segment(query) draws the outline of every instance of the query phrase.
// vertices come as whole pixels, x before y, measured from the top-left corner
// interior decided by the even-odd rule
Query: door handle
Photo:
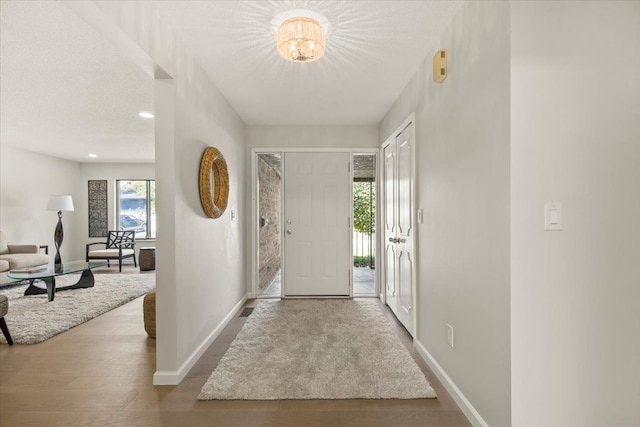
[[[399,243],[405,243],[406,241],[406,239],[402,238],[398,238],[390,237],[388,240],[389,242],[398,244]]]
[[[286,231],[287,235],[291,235],[292,234],[292,230],[291,229],[287,229]]]

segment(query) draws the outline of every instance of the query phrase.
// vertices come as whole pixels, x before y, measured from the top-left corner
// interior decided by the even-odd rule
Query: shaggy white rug
[[[94,274],[95,285],[91,288],[69,290],[56,292],[54,301],[49,302],[46,294],[23,296],[26,286],[22,285],[6,289],[0,289],[0,294],[6,295],[9,299],[9,310],[5,318],[10,333],[15,343],[20,344],[33,344],[38,343],[124,304],[142,295],[155,288],[155,274]],[[64,286],[71,285],[77,282],[80,276],[75,274],[56,277],[56,286]],[[6,344],[6,339],[0,333],[0,343]]]
[[[205,384],[199,396],[199,400],[210,400],[347,399],[396,399],[435,398],[436,394],[415,362],[411,357],[387,322],[376,302],[372,300],[286,300],[282,301],[261,301],[251,315]]]

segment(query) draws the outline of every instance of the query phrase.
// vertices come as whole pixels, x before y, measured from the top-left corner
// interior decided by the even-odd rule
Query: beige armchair
[[[9,244],[5,234],[0,230],[0,272],[22,268],[33,267],[47,264],[51,261],[49,255],[39,253],[39,245],[17,245]]]

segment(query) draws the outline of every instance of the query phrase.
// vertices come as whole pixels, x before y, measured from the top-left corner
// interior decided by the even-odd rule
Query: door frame
[[[258,187],[257,158],[258,154],[282,153],[281,186],[281,194],[284,194],[284,171],[286,167],[284,160],[284,154],[288,152],[349,152],[351,161],[354,154],[377,154],[376,199],[376,251],[380,246],[380,220],[379,200],[380,190],[379,186],[380,176],[380,148],[328,148],[251,148],[251,209],[247,219],[251,235],[250,288],[247,293],[250,300],[258,297],[258,257],[259,245],[258,240],[259,236]],[[284,248],[284,216],[281,216],[281,246],[280,250],[281,264],[281,269],[285,269]],[[380,295],[380,263],[376,255],[376,270],[375,274],[376,290],[376,295]],[[350,180],[351,188],[350,203],[353,208],[353,193],[352,189],[353,175],[353,167],[350,167]],[[281,298],[285,297],[286,281],[282,273]],[[349,297],[353,297],[353,268],[351,270]],[[349,240],[350,256],[353,260],[353,240],[351,232]],[[281,212],[284,212],[284,197],[281,197]],[[351,227],[353,231],[353,218],[351,218]]]
[[[379,176],[382,183],[379,187],[380,193],[380,206],[385,196],[384,191],[386,191],[383,157],[385,147],[401,134],[403,130],[413,123],[413,126],[411,130],[413,143],[412,158],[412,170],[411,177],[412,183],[410,196],[412,209],[411,213],[414,230],[414,253],[415,261],[413,265],[412,280],[412,304],[413,310],[412,314],[413,332],[414,330],[413,338],[414,342],[417,340],[418,332],[417,311],[418,313],[417,296],[418,270],[417,266],[419,257],[419,246],[418,242],[419,230],[417,221],[416,190],[418,184],[416,178],[416,156],[417,150],[415,112],[411,112],[408,116],[384,141],[380,146],[378,158],[379,162]],[[386,306],[386,286],[379,286],[380,298]],[[378,272],[380,278],[386,277],[384,269],[384,263],[379,263]],[[384,208],[380,208],[379,212],[381,224],[385,223],[386,219],[385,215]],[[381,233],[376,229],[377,234]]]

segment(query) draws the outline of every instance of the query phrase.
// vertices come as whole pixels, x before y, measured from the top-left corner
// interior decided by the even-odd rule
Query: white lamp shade
[[[71,195],[50,195],[48,201],[47,206],[47,210],[52,211],[74,211],[74,207]]]

